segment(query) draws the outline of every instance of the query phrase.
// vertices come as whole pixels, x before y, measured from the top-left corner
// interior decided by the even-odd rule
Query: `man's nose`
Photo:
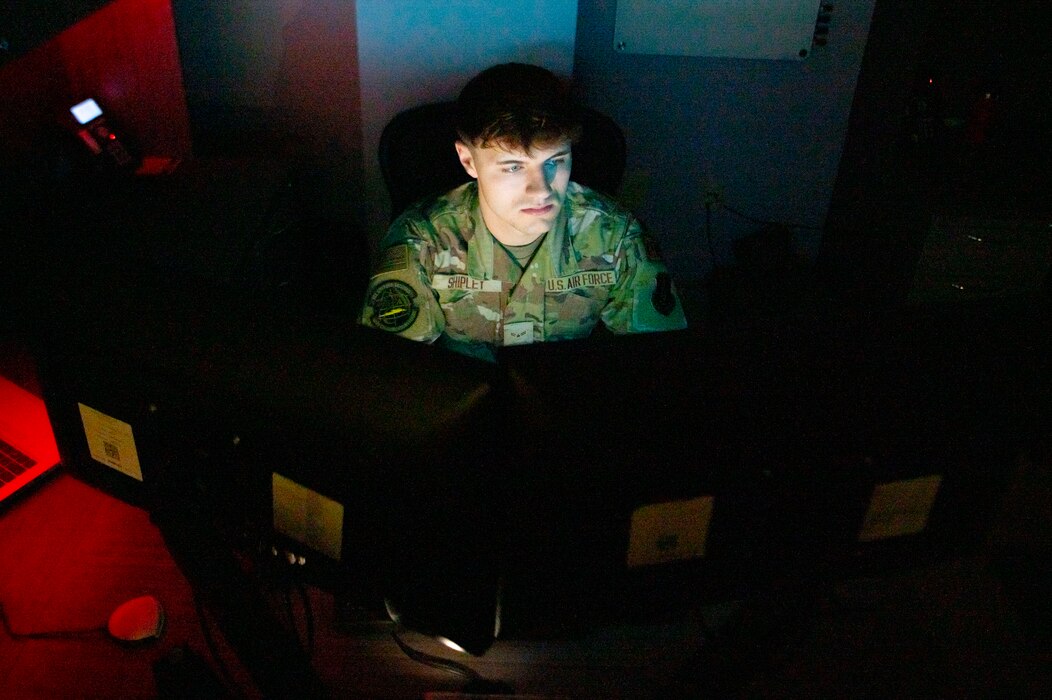
[[[530,169],[529,176],[528,175],[526,186],[528,194],[543,194],[547,195],[551,190],[551,175],[545,167],[541,166],[539,167]]]

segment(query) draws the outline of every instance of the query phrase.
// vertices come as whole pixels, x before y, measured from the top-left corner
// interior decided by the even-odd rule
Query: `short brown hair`
[[[517,63],[507,63],[494,66],[483,71],[470,80],[462,90],[456,104],[455,118],[458,135],[463,142],[484,147],[496,144],[512,148],[520,148],[528,153],[534,145],[546,145],[564,139],[574,142],[579,138],[581,131],[580,114],[570,95],[568,85],[546,69],[533,65]]]

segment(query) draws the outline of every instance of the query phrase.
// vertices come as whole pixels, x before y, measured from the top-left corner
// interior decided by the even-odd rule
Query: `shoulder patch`
[[[385,273],[405,270],[408,268],[409,258],[409,250],[407,244],[404,243],[392,246],[383,251],[378,267],[374,272],[374,276]]]
[[[419,314],[419,308],[416,302],[417,293],[410,285],[399,280],[387,280],[376,285],[370,294],[368,304],[372,310],[371,322],[375,327],[392,332],[400,332],[405,330],[413,324]]]

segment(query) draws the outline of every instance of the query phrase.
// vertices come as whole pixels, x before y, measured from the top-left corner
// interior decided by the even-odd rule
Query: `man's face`
[[[470,176],[477,179],[482,216],[488,228],[499,241],[507,245],[523,245],[531,242],[549,230],[563,207],[571,169],[571,142],[567,139],[543,146],[535,146],[528,155],[520,149],[509,149],[496,145],[483,147],[457,142],[456,147],[461,163]]]

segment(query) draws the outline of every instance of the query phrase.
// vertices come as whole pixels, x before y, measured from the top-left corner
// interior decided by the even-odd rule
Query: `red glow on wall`
[[[148,154],[183,157],[189,154],[190,146],[189,122],[170,0],[118,0],[73,26],[57,38],[73,98],[97,97]]]
[[[7,98],[0,106],[0,138],[5,139],[5,151],[31,153],[41,137],[57,126],[68,126],[69,106],[87,97],[96,97],[110,116],[139,144],[145,154],[178,157],[189,156],[191,148],[189,121],[170,0],[116,0],[0,70],[0,89]]]

